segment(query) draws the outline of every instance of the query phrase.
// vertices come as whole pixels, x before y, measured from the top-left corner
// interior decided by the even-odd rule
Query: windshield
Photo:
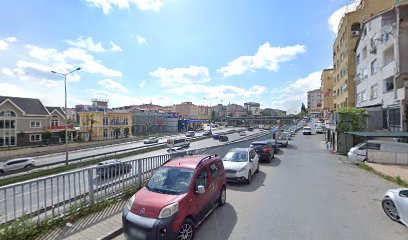
[[[154,174],[150,179],[146,187],[149,191],[161,193],[165,194],[169,194],[176,195],[185,193],[188,191],[191,180],[194,173],[194,169],[179,168],[171,167],[160,167]]]
[[[248,153],[246,152],[228,152],[223,159],[223,161],[238,162],[247,162],[248,160]]]

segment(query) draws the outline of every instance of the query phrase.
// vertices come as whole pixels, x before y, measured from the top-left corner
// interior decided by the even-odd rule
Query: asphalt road
[[[13,188],[9,188],[0,190],[0,223],[6,220],[13,219],[20,216],[24,212],[28,213],[43,209],[45,206],[50,207],[60,202],[67,201],[66,205],[59,207],[54,207],[52,210],[55,215],[62,213],[75,202],[70,200],[75,197],[86,195],[89,191],[89,184],[88,171],[71,171],[71,174],[46,179],[28,184],[23,184]],[[95,191],[95,197],[106,198],[107,194],[112,194],[121,190],[125,183],[129,184],[136,179],[137,167],[136,162],[133,162],[132,171],[126,174],[118,174],[108,178],[102,178],[96,175],[96,171],[93,170],[93,184]],[[217,146],[226,146],[219,148],[227,150],[229,142],[220,142],[210,138],[191,143],[190,149],[194,149]],[[132,160],[167,154],[166,149],[162,149],[143,154],[135,155],[120,159],[121,160]],[[152,161],[146,161],[142,168],[142,172],[161,165],[157,158]],[[237,133],[232,133],[227,135],[231,141],[244,138]],[[252,132],[247,132],[248,137],[261,132],[257,130]],[[214,153],[220,154],[218,150],[213,149]],[[135,177],[126,181],[124,180],[132,177]],[[48,211],[49,216],[52,211]],[[123,181],[118,183],[119,179]]]
[[[376,239],[381,240],[408,240],[408,228],[392,221],[383,213],[381,206],[381,200],[385,191],[396,186],[351,164],[343,157],[330,154],[324,148],[323,135],[302,136],[301,130],[287,148],[283,148],[271,164],[261,164],[260,172],[255,175],[250,185],[229,184],[227,188],[227,202],[223,207],[219,207],[199,228],[196,235],[197,240],[251,239],[286,240],[298,240],[302,239],[319,240],[337,239],[352,240]],[[248,144],[244,142],[233,146],[237,147]],[[125,239],[123,234],[116,239]]]

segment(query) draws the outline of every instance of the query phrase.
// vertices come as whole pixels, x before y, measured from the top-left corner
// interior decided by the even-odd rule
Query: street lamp
[[[77,69],[71,71],[67,73],[60,73],[55,71],[51,71],[51,73],[59,75],[64,76],[65,95],[65,112],[66,116],[65,121],[65,143],[66,161],[66,165],[70,164],[69,163],[68,148],[68,128],[67,130],[68,124],[67,105],[67,88],[66,79],[67,75],[68,75],[77,71],[81,70],[81,68],[79,67],[75,68]]]
[[[219,98],[217,97],[213,98],[204,98],[204,100],[209,100],[210,102],[210,112],[211,110],[210,117],[210,132],[212,128],[212,116],[211,101]]]

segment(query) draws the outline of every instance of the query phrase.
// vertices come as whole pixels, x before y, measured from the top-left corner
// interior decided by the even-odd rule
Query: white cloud
[[[110,79],[106,79],[98,82],[98,84],[102,86],[102,88],[109,90],[118,91],[118,92],[127,93],[128,91],[128,89],[123,86],[123,85],[118,82],[116,82]]]
[[[14,75],[12,70],[8,68],[2,68],[2,71],[1,72],[5,75],[11,77]]]
[[[207,67],[201,66],[191,66],[187,68],[178,68],[168,69],[160,67],[156,70],[150,73],[151,76],[159,79],[161,86],[166,87],[170,87],[180,85],[185,85],[203,83],[210,82],[211,80],[209,76],[209,72]]]
[[[297,80],[291,83],[286,87],[282,89],[274,90],[271,92],[272,100],[271,107],[286,110],[291,113],[296,113],[300,112],[300,109],[302,102],[306,105],[307,99],[307,91],[316,89],[320,88],[321,78],[321,71],[316,71],[303,78]]]
[[[120,9],[129,9],[130,5],[136,5],[136,6],[139,10],[146,11],[159,11],[162,6],[163,8],[164,2],[164,0],[86,0],[86,1],[89,5],[94,7],[101,8],[105,14],[109,13],[112,9],[114,7],[116,7]]]
[[[5,50],[9,48],[9,43],[12,43],[17,41],[17,38],[13,36],[9,37],[8,37],[4,39],[0,39],[0,51],[3,50]]]
[[[347,13],[350,12],[355,11],[361,0],[353,0],[355,1],[337,10],[329,17],[328,22],[330,29],[333,33],[337,34],[339,25],[342,17]]]
[[[219,72],[225,77],[244,74],[249,71],[253,71],[257,69],[264,69],[275,72],[279,71],[279,64],[283,62],[287,62],[295,59],[297,55],[301,54],[306,52],[306,47],[302,45],[298,45],[282,47],[271,47],[268,41],[259,47],[257,52],[252,56],[241,56],[234,60],[230,62],[225,66],[217,70]]]
[[[180,95],[193,94],[203,94],[208,97],[217,97],[221,99],[229,99],[240,98],[245,97],[243,98],[248,98],[261,95],[267,93],[267,88],[263,86],[255,85],[248,89],[227,85],[212,86],[208,86],[201,84],[194,84],[190,85],[182,85],[178,87],[168,89],[168,92]]]
[[[67,43],[72,46],[85,49],[89,51],[98,53],[99,52],[104,52],[106,51],[101,42],[94,42],[94,40],[90,37],[84,38],[81,36],[76,40],[66,40]]]
[[[42,86],[48,87],[46,88],[62,87],[63,85],[63,81],[46,80],[45,80],[43,80],[38,83]]]
[[[147,44],[147,40],[143,37],[139,35],[137,35],[136,38],[137,44],[140,45]]]
[[[116,52],[122,52],[122,48],[114,43],[113,41],[110,41],[111,47],[111,51]]]
[[[146,84],[146,81],[142,81],[139,85],[140,88],[144,88]]]

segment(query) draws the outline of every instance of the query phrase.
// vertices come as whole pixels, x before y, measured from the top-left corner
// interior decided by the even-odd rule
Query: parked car
[[[270,142],[273,147],[274,151],[275,154],[279,152],[279,145],[278,141],[277,141],[273,139],[269,140],[266,141]]]
[[[248,127],[248,131],[253,131],[254,129],[254,127]]]
[[[244,131],[240,131],[239,134],[241,136],[246,136],[246,132]]]
[[[220,136],[219,134],[213,134],[212,137],[214,140],[219,140]]]
[[[228,136],[224,135],[220,135],[219,137],[219,141],[222,142],[228,141],[228,139],[229,141]]]
[[[269,163],[274,157],[274,149],[271,143],[267,141],[256,141],[251,143],[250,148],[254,149],[258,156],[260,161],[265,161]]]
[[[117,160],[108,160],[100,162],[97,164],[96,173],[97,175],[103,177],[114,177],[122,175],[130,172],[132,168],[131,164],[130,163],[124,162]]]
[[[203,136],[211,136],[212,135],[212,131],[210,130],[206,130],[203,134]]]
[[[288,142],[289,140],[288,135],[282,132],[277,134],[276,139],[278,142],[279,146],[286,147],[288,146]]]
[[[286,134],[286,136],[290,139],[292,136],[293,135],[289,132],[287,131],[285,131],[281,133]]]
[[[189,131],[185,133],[186,138],[187,137],[191,137],[195,136],[195,132],[193,131]]]
[[[227,181],[238,182],[245,182],[250,183],[253,175],[259,171],[259,158],[254,149],[250,148],[234,148],[229,151],[222,160],[225,168],[226,176]]]
[[[145,144],[158,143],[159,139],[156,137],[150,137],[146,139],[142,142]]]
[[[145,186],[133,195],[128,201],[123,210],[122,217],[123,230],[126,237],[130,239],[183,239],[190,240],[194,238],[196,229],[205,218],[219,206],[223,206],[226,201],[226,175],[221,158],[216,155],[209,156],[197,155],[178,157],[168,161],[158,168]]]
[[[303,129],[303,135],[311,135],[312,134],[312,130],[311,127],[307,126],[304,126]]]
[[[19,158],[17,159],[13,159],[5,161],[0,163],[0,174],[3,174],[12,171],[20,170],[22,169],[29,170],[35,167],[36,167],[36,163],[34,159],[32,158]]]
[[[394,221],[403,223],[406,226],[408,226],[408,189],[404,188],[406,189],[390,189],[386,192],[384,197],[382,201],[382,207],[384,211],[389,218]]]
[[[403,143],[390,141],[370,140],[366,141],[368,142],[363,142],[351,148],[348,153],[348,158],[356,163],[363,162],[367,161],[367,155],[368,151],[375,151],[382,152],[384,157],[389,158],[387,159],[392,159],[398,155],[406,156],[408,153],[408,143]],[[391,154],[387,157],[387,152]]]
[[[316,126],[315,128],[315,132],[318,133],[323,133],[324,131],[322,126]]]

